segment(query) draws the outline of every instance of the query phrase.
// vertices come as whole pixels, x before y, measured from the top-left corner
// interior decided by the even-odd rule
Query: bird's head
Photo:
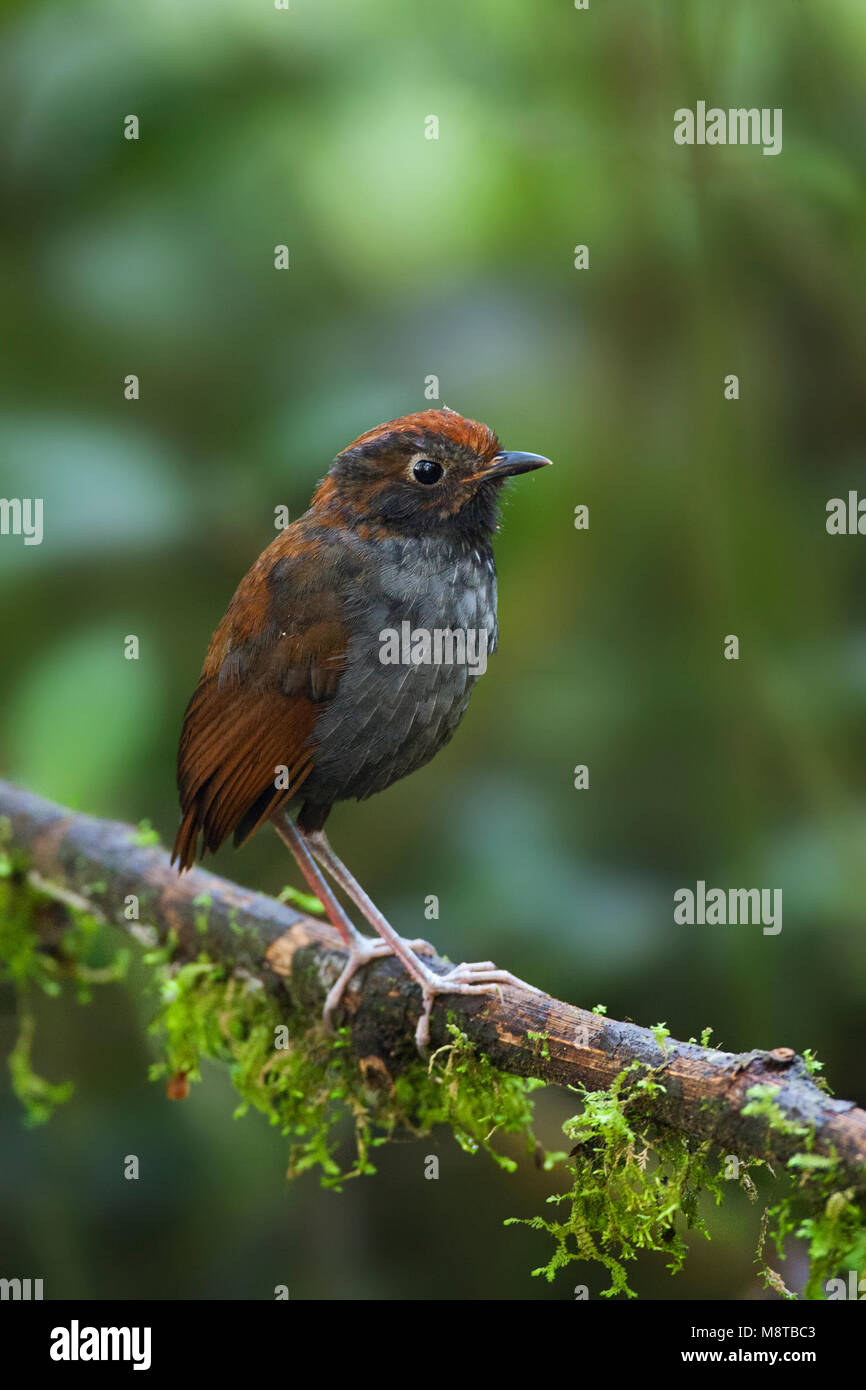
[[[489,538],[498,524],[498,496],[507,478],[544,466],[551,461],[536,454],[503,452],[493,430],[446,408],[417,412],[385,423],[365,433],[339,453],[313,498],[313,509],[332,510],[354,526],[373,534],[427,535],[440,532],[473,542]]]

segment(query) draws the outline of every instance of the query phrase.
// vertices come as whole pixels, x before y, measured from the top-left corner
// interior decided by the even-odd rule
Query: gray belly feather
[[[486,633],[488,656],[496,647],[496,575],[491,553],[429,539],[387,542],[383,564],[381,541],[378,546],[375,587],[350,600],[348,614],[352,635],[347,652],[347,663],[334,699],[318,719],[315,740],[318,747],[314,770],[304,784],[299,798],[320,803],[370,796],[427,762],[452,735],[464,713],[478,675],[467,663],[384,664],[380,658],[384,630],[400,631],[405,621],[415,630],[472,630]]]

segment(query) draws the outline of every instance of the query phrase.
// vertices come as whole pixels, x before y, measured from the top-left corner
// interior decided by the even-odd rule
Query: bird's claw
[[[539,992],[508,971],[499,969],[492,960],[459,964],[443,975],[436,975],[425,969],[425,979],[422,984],[422,1010],[416,1029],[416,1043],[420,1052],[424,1053],[430,1041],[430,1017],[433,1004],[438,995],[452,994],[473,995],[501,993],[501,985],[508,985]]]
[[[322,1015],[325,1026],[332,1031],[334,1027],[332,1017],[333,1011],[339,1004],[350,981],[358,970],[373,960],[393,954],[393,950],[387,941],[379,937],[373,938],[367,937],[358,932],[353,939],[353,943],[349,951],[347,963],[327,995]]]
[[[405,940],[405,943],[416,953],[433,956],[436,954],[436,948],[430,943],[423,939]]]
[[[508,971],[498,968],[493,961],[465,962],[453,967],[444,974],[437,975],[421,960],[416,960],[409,972],[422,987],[422,1009],[416,1029],[416,1044],[423,1056],[430,1042],[430,1016],[435,999],[443,994],[481,995],[501,992],[502,985],[509,985],[537,993],[541,992]],[[350,948],[347,962],[327,996],[323,1012],[323,1021],[328,1029],[333,1029],[332,1014],[341,1001],[348,984],[358,970],[373,960],[395,954],[391,945],[382,938],[370,938],[356,932]],[[403,940],[412,952],[435,955],[435,947],[423,940]]]

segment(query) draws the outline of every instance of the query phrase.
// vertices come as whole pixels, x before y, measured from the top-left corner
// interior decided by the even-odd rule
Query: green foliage
[[[89,915],[67,904],[60,908],[54,899],[29,884],[24,865],[0,846],[0,980],[12,984],[16,993],[19,1031],[8,1061],[13,1090],[24,1108],[26,1124],[33,1126],[47,1122],[56,1106],[67,1101],[73,1093],[72,1082],[53,1083],[40,1076],[33,1068],[32,1057],[35,1023],[32,1002],[35,991],[56,998],[66,983],[73,986],[79,1003],[89,1002],[92,984],[120,979],[126,971],[131,952],[123,947],[103,965],[94,962],[105,951],[101,928]],[[49,950],[34,924],[44,915],[50,923],[59,911],[63,918],[63,932],[57,932],[57,945]],[[0,824],[0,840],[5,830]]]
[[[763,1251],[765,1235],[769,1232],[780,1258],[785,1259],[784,1241],[791,1235],[808,1242],[809,1275],[802,1297],[812,1300],[825,1298],[826,1282],[854,1270],[860,1277],[866,1268],[866,1216],[861,1192],[859,1199],[853,1188],[841,1186],[838,1160],[806,1152],[793,1155],[786,1166],[795,1180],[791,1192],[765,1213],[757,1259],[764,1283],[789,1297],[794,1297],[781,1283],[779,1276],[768,1267]]]
[[[291,904],[303,912],[323,916],[325,912],[324,907],[316,896],[301,891],[290,885],[286,885],[278,895],[278,901]]]
[[[137,829],[130,837],[131,842],[138,847],[150,847],[158,845],[160,841],[159,833],[152,826],[148,819],[142,819],[139,823]]]
[[[806,1048],[802,1055],[806,1068],[817,1086],[830,1096],[834,1093],[824,1077],[820,1074],[824,1069],[825,1064],[818,1059],[813,1050]]]
[[[744,1116],[764,1118],[770,1127],[780,1133],[796,1137],[807,1136],[810,1147],[813,1136],[812,1132],[807,1126],[799,1125],[784,1115],[777,1102],[778,1088],[770,1084],[759,1083],[752,1086],[746,1092],[747,1104],[743,1106],[741,1112]]]
[[[320,1168],[323,1186],[339,1187],[346,1179],[375,1172],[371,1152],[402,1131],[418,1136],[428,1134],[436,1124],[448,1124],[462,1150],[473,1153],[482,1148],[501,1166],[513,1172],[516,1161],[492,1147],[496,1133],[520,1134],[529,1150],[535,1149],[530,1094],[543,1082],[515,1077],[495,1070],[454,1024],[448,1025],[452,1040],[425,1062],[420,1059],[394,1079],[375,1060],[362,1067],[352,1055],[348,1029],[334,1035],[300,1017],[289,1018],[256,981],[228,976],[223,967],[203,957],[176,969],[158,960],[161,1007],[151,1029],[160,1036],[165,1058],[150,1069],[153,1080],[182,1073],[193,1081],[201,1080],[201,1058],[227,1063],[241,1101],[235,1116],[256,1108],[290,1140],[288,1175],[293,1178],[310,1169]],[[355,1151],[348,1163],[339,1159],[347,1121],[351,1123]]]
[[[197,895],[193,900],[193,906],[198,910],[195,914],[194,921],[196,932],[200,935],[206,934],[208,927],[208,912],[212,904],[212,899],[210,893],[204,892]]]
[[[542,1059],[546,1061],[550,1059],[549,1038],[549,1033],[531,1030],[527,1030],[526,1036],[527,1040],[535,1044],[537,1049],[537,1055]]]
[[[24,1108],[24,1122],[29,1128],[48,1122],[57,1106],[69,1100],[74,1090],[73,1082],[52,1083],[37,1074],[32,1066],[31,1055],[35,1026],[35,1016],[22,1005],[19,1009],[19,1025],[17,1039],[8,1060],[13,1091]]]
[[[565,1220],[511,1218],[506,1224],[521,1224],[546,1231],[555,1241],[553,1255],[532,1274],[552,1281],[559,1269],[580,1260],[601,1263],[612,1279],[602,1296],[636,1296],[628,1284],[626,1266],[642,1249],[666,1255],[669,1273],[678,1273],[688,1252],[680,1227],[710,1238],[698,1206],[706,1193],[720,1206],[733,1178],[753,1202],[758,1195],[749,1171],[768,1166],[758,1157],[739,1157],[730,1173],[711,1141],[688,1138],[653,1122],[653,1101],[666,1090],[654,1073],[635,1061],[621,1073],[609,1089],[592,1092],[580,1087],[584,1109],[562,1127],[574,1144],[569,1156],[575,1179],[570,1191],[549,1197],[549,1203],[569,1207]],[[785,1259],[784,1241],[792,1235],[807,1242],[810,1274],[803,1295],[808,1299],[824,1298],[827,1280],[849,1271],[866,1269],[866,1216],[863,1201],[853,1188],[841,1188],[838,1159],[811,1153],[812,1129],[789,1121],[777,1104],[775,1086],[751,1086],[742,1114],[762,1116],[777,1132],[806,1138],[807,1149],[792,1156],[787,1165],[792,1189],[763,1215],[755,1260],[765,1285],[786,1299],[796,1297],[767,1262],[765,1251],[768,1238],[774,1242],[780,1258]],[[664,1047],[664,1024],[651,1031]]]
[[[496,1069],[455,1024],[450,1021],[448,1029],[453,1041],[438,1050],[412,1079],[406,1073],[396,1082],[396,1089],[411,1106],[421,1133],[427,1133],[436,1123],[449,1124],[460,1147],[471,1154],[482,1148],[501,1167],[511,1173],[518,1167],[514,1160],[492,1148],[490,1141],[497,1132],[521,1135],[527,1153],[541,1152],[532,1130],[533,1108],[529,1095],[546,1083],[538,1079],[517,1077]],[[542,1165],[548,1169],[565,1155],[545,1152]],[[543,1049],[547,1046],[546,1039],[542,1038]]]
[[[708,1238],[708,1232],[697,1207],[702,1191],[709,1191],[721,1203],[723,1174],[713,1158],[711,1141],[698,1142],[652,1126],[652,1099],[664,1093],[665,1087],[639,1063],[632,1063],[607,1090],[591,1091],[580,1087],[583,1111],[562,1126],[573,1145],[570,1156],[574,1174],[572,1190],[547,1199],[553,1205],[566,1205],[569,1211],[564,1221],[550,1220],[540,1216],[526,1221],[512,1218],[507,1224],[523,1224],[546,1231],[556,1242],[550,1261],[532,1273],[552,1281],[558,1271],[574,1261],[595,1261],[606,1268],[612,1280],[602,1296],[635,1296],[628,1284],[626,1266],[642,1249],[664,1254],[671,1274],[680,1269],[688,1250],[675,1222],[680,1216],[687,1226]],[[742,1163],[743,1174],[750,1163]]]

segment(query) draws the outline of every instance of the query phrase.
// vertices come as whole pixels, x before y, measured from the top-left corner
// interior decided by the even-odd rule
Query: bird
[[[489,961],[463,963],[437,975],[422,957],[434,953],[428,942],[401,938],[332,849],[323,827],[336,802],[364,800],[426,764],[452,738],[497,641],[497,579],[492,547],[505,482],[551,463],[539,454],[503,451],[491,428],[446,407],[412,412],[368,430],[339,452],[314,492],[309,509],[277,535],[244,576],[211,640],[199,679],[184,715],[176,765],[181,818],[171,860],[182,874],[204,852],[214,852],[231,836],[238,847],[269,821],[289,849],[349,955],[325,1002],[324,1017],[329,1026],[351,978],[368,961],[393,953],[421,989],[422,1005],[414,1039],[422,1054],[429,1044],[431,1007],[441,994],[490,994],[504,984],[524,984]],[[377,936],[361,934],[338,899],[326,873],[355,906]]]

